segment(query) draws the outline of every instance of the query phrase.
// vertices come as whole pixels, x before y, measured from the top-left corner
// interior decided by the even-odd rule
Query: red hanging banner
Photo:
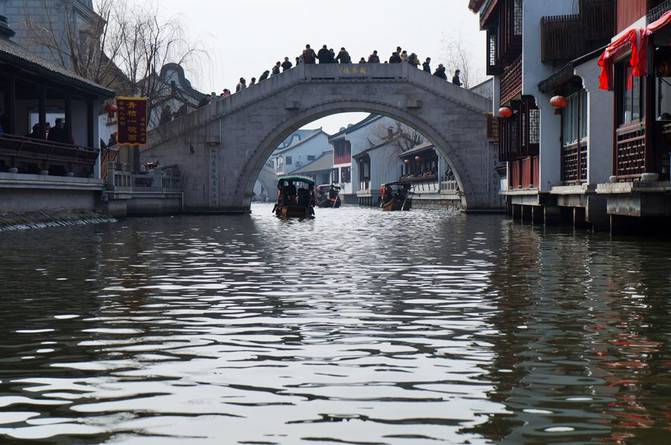
[[[147,141],[147,129],[148,107],[146,98],[132,97],[119,97],[116,99],[117,107],[117,120],[118,124],[117,135],[117,145],[130,145],[137,146],[146,145]]]
[[[631,48],[631,54],[630,63],[634,75],[639,77],[645,74],[647,70],[646,67],[647,61],[645,57],[641,57],[640,50],[640,44],[645,30],[632,29],[627,32],[611,43],[601,55],[597,63],[601,67],[600,82],[599,88],[603,90],[611,90],[613,87],[613,65],[615,56],[628,46]]]

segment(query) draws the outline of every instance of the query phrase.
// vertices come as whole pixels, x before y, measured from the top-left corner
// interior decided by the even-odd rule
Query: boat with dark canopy
[[[309,178],[301,176],[285,176],[279,178],[277,187],[278,189],[278,196],[277,201],[273,210],[277,217],[284,218],[297,218],[301,219],[314,218],[315,196],[315,184],[313,180]]]
[[[341,207],[341,200],[339,195],[342,187],[332,184],[324,184],[316,187],[316,203],[319,208],[337,208]]]
[[[411,197],[412,193],[410,184],[401,182],[392,182],[394,183],[383,184],[380,188],[380,207],[385,211],[409,211],[412,206],[412,201]]]

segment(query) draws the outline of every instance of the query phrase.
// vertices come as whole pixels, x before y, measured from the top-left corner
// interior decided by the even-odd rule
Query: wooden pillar
[[[531,215],[532,225],[544,225],[545,218],[544,217],[544,208],[540,206],[532,206]]]
[[[46,139],[46,117],[47,95],[47,91],[45,87],[40,88],[40,94],[38,106],[39,119],[40,129],[39,133],[43,139]]]
[[[65,125],[65,129],[67,137],[67,143],[73,143],[72,120],[72,101],[70,96],[66,95],[64,102]]]
[[[654,75],[649,74],[644,76],[640,80],[642,85],[644,85],[644,103],[643,108],[645,128],[645,146],[644,173],[658,173],[657,169],[655,140],[656,120],[656,111],[655,94],[656,84]],[[648,66],[648,73],[655,73],[653,61],[655,52],[652,42],[653,39],[649,39],[647,51],[648,59],[646,62]]]
[[[7,133],[17,135],[17,116],[16,89],[16,76],[10,75],[8,83],[8,96],[7,105],[8,115],[8,124]]]
[[[95,118],[94,105],[93,100],[87,98],[86,105],[87,127],[87,138],[86,143],[88,147],[92,148],[95,146],[94,133]]]

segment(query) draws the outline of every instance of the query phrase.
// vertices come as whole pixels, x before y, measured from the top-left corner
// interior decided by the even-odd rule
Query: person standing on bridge
[[[369,56],[368,61],[368,63],[375,63],[379,64],[380,63],[380,59],[378,55],[378,51],[376,50]]]
[[[440,64],[436,70],[433,75],[436,77],[447,81],[447,76],[445,66],[444,68],[443,64]]]
[[[347,51],[344,47],[342,47],[336,58],[336,61],[342,64],[351,64],[352,62],[351,57]]]
[[[400,57],[403,63],[408,61],[408,55],[406,50],[404,50],[400,53]]]
[[[319,51],[317,57],[319,61],[320,64],[323,64],[330,63],[330,60],[331,56],[329,51],[327,45],[323,45],[323,46]]]
[[[239,84],[236,87],[236,93],[241,91],[247,87],[246,82],[247,81],[243,78],[240,78]]]
[[[332,63],[337,63],[336,60],[336,54],[333,48],[331,48],[330,50],[329,48],[330,57],[328,61],[328,63],[334,64]]]
[[[281,71],[281,63],[279,60],[272,69],[272,73],[271,74],[272,76],[279,75]]]
[[[460,77],[460,73],[461,73],[459,69],[457,69],[452,79],[452,83],[457,86],[461,88],[462,84]]]
[[[316,62],[317,56],[314,50],[310,48],[312,47],[308,44],[303,52],[303,63],[306,64],[315,64]]]
[[[422,66],[423,66],[423,71],[429,73],[430,75],[432,71],[431,68],[431,58],[429,57],[427,57],[425,61]]]
[[[360,61],[357,63],[361,64],[365,64],[367,63],[365,58],[363,57],[361,57]]]
[[[289,57],[285,57],[284,60],[284,61],[281,66],[282,66],[283,72],[286,71],[290,70],[293,66],[294,65],[290,62]]]
[[[256,85],[257,81],[258,80],[254,77],[252,77],[250,82],[249,87]]]
[[[416,68],[419,68],[420,63],[419,58],[416,53],[411,53],[407,60],[410,65]]]
[[[270,74],[270,71],[267,70],[262,73],[262,74],[259,78],[259,83],[265,80],[267,80]]]
[[[402,63],[402,60],[398,52],[394,52],[390,58],[389,61],[390,64],[397,64]]]

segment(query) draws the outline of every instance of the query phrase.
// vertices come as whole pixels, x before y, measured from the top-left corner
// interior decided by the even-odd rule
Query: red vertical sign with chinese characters
[[[117,141],[117,145],[129,145],[138,146],[147,144],[147,99],[138,97],[119,97],[116,99],[117,107],[117,120],[118,124]]]

